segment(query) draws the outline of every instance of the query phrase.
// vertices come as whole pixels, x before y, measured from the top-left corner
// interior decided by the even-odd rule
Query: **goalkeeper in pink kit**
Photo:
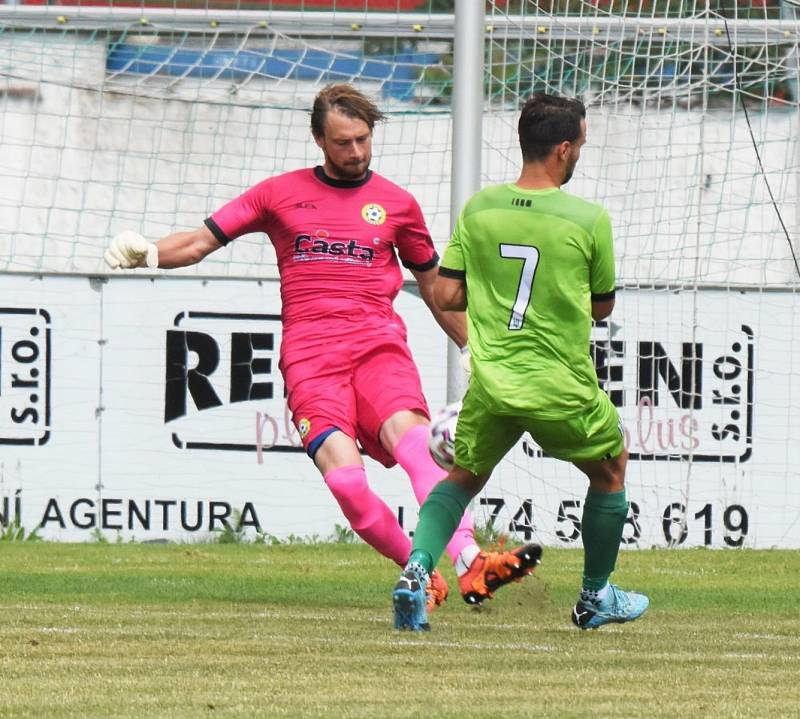
[[[281,281],[283,337],[280,363],[293,420],[305,447],[353,529],[363,540],[402,567],[408,560],[412,545],[391,509],[369,487],[359,448],[388,468],[398,462],[408,475],[419,503],[447,473],[434,463],[427,448],[429,414],[417,370],[406,341],[406,327],[392,305],[403,283],[400,262],[414,275],[423,299],[446,334],[462,348],[467,342],[464,313],[440,313],[433,300],[433,289],[439,260],[419,207],[411,194],[369,169],[373,127],[384,116],[371,101],[348,84],[326,86],[315,99],[311,117],[311,132],[324,157],[324,164],[264,180],[216,211],[196,230],[171,234],[153,244],[130,230],[114,238],[104,257],[112,268],[152,267],[173,268],[193,264],[240,236],[255,232],[266,232],[275,248]],[[467,603],[481,603],[500,586],[528,575],[540,560],[541,548],[534,544],[509,552],[483,552],[475,542],[471,517],[465,513],[447,549],[459,577],[459,588]],[[445,600],[449,588],[438,572],[429,584],[428,603],[431,609]]]

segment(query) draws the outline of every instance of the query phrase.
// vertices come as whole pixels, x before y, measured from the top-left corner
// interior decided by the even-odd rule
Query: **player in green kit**
[[[547,454],[575,464],[590,480],[582,517],[584,564],[582,588],[572,612],[572,622],[584,630],[634,620],[645,612],[650,601],[642,594],[622,590],[608,581],[615,566],[628,509],[624,481],[627,458],[618,413],[599,385],[589,353],[591,323],[611,314],[616,293],[612,232],[609,216],[602,207],[563,192],[560,187],[570,179],[586,139],[585,109],[581,101],[537,93],[523,105],[518,126],[524,167],[516,183],[488,187],[474,195],[463,209],[441,262],[434,297],[441,310],[466,310],[472,371],[457,426],[454,469],[436,485],[421,508],[410,558],[393,592],[395,627],[414,630],[426,628],[425,585],[468,503],[483,488],[495,466],[527,430]]]

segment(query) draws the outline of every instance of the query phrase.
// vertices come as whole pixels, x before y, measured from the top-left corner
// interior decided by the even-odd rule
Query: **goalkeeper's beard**
[[[371,155],[361,160],[340,164],[333,161],[330,157],[326,158],[329,165],[335,171],[337,179],[348,180],[360,180],[367,174],[371,160]]]

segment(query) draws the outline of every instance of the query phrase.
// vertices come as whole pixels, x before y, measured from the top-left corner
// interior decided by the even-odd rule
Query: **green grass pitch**
[[[430,634],[398,633],[391,628],[390,592],[399,571],[364,545],[189,545],[0,543],[0,718],[172,717],[614,717],[800,717],[800,551],[643,550],[622,552],[615,578],[621,586],[646,592],[653,602],[647,614],[635,623],[581,633],[568,622],[583,559],[580,551],[545,549],[543,565],[524,583],[503,588],[485,610],[470,609],[453,589],[447,605],[433,615]]]

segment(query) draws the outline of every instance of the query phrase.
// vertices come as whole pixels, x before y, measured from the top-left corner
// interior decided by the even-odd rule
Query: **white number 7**
[[[539,252],[537,248],[528,245],[500,244],[500,254],[502,258],[519,259],[524,261],[514,304],[508,326],[508,330],[519,330],[523,327],[525,313],[531,300],[533,281],[539,258]]]

